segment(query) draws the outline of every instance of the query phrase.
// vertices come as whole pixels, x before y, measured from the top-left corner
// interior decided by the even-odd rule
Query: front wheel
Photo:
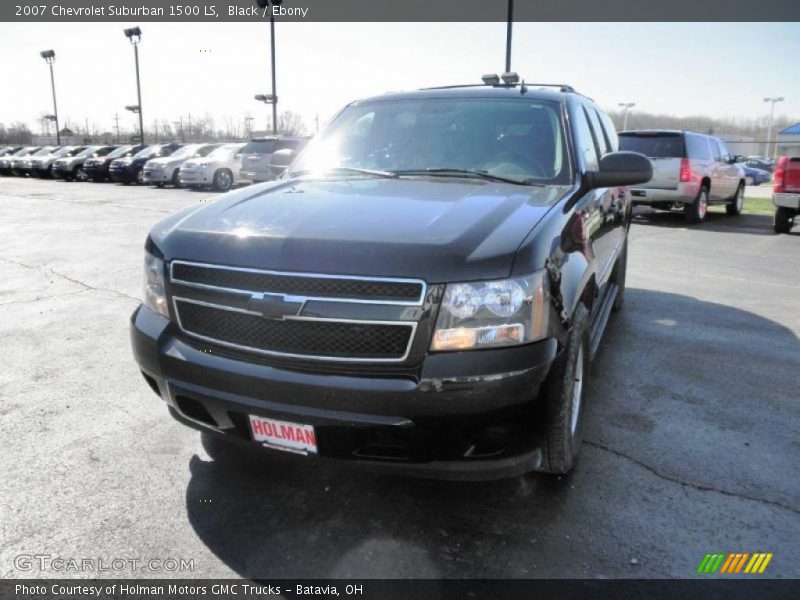
[[[740,184],[733,198],[730,202],[726,204],[726,212],[728,215],[735,216],[740,215],[743,209],[744,195],[744,185]]]
[[[545,439],[543,446],[541,470],[548,473],[563,474],[571,470],[576,464],[584,434],[583,418],[589,374],[589,342],[590,318],[588,309],[581,302],[574,312],[571,332],[563,355],[553,367],[543,388],[545,402],[547,409]]]
[[[749,175],[745,177],[745,184],[748,186],[752,186],[756,184],[755,180],[753,176]]]
[[[708,206],[708,189],[703,185],[693,203],[684,205],[685,218],[687,222],[695,224],[701,223],[705,218]]]
[[[774,216],[774,231],[779,234],[782,233],[789,233],[794,223],[795,213],[791,209],[784,207],[777,207]]]
[[[142,185],[145,183],[144,180],[144,174],[143,169],[138,171],[137,172],[135,178],[136,184],[138,185]]]
[[[179,179],[179,169],[175,169],[172,175],[171,182],[173,187],[177,188],[181,187],[181,185]]]
[[[232,186],[233,180],[232,176],[229,170],[225,169],[219,169],[215,174],[213,180],[213,185],[214,189],[221,192],[225,192],[229,190]]]

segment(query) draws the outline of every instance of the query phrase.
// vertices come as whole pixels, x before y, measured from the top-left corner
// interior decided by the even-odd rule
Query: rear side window
[[[620,135],[620,149],[628,151],[638,152],[652,158],[682,158],[684,155],[684,146],[683,135],[679,133],[633,133]]]
[[[297,148],[299,141],[295,140],[280,139],[276,141],[275,147],[275,151],[285,149],[289,149],[293,150]]]
[[[703,160],[712,160],[712,153],[709,148],[708,138],[695,134],[687,133],[685,137],[687,153],[688,158]]]
[[[242,154],[272,154],[275,144],[274,140],[250,140],[241,151]]]

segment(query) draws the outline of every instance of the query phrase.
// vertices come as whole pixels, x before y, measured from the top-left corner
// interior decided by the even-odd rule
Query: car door
[[[735,165],[731,164],[731,157],[726,145],[720,140],[716,138],[710,138],[714,151],[714,162],[711,196],[712,200],[717,201],[725,200],[731,197],[735,191],[735,187],[738,183],[738,169]]]
[[[601,290],[610,275],[616,248],[615,231],[614,188],[596,188],[587,192],[576,207],[582,221],[586,240],[594,255],[596,266],[596,281]],[[576,151],[582,156],[583,166],[586,171],[596,171],[599,167],[599,158],[603,153],[592,124],[589,109],[580,101],[576,106],[574,117]]]

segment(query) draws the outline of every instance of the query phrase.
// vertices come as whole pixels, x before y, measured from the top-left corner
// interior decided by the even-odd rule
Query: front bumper
[[[240,169],[239,174],[242,180],[256,183],[269,181],[274,178],[270,172]]]
[[[143,177],[142,179],[144,183],[153,184],[162,184],[171,182],[171,177],[166,170],[160,169],[145,168],[143,171]]]
[[[72,174],[72,170],[69,166],[65,165],[54,165],[51,171],[53,178],[59,178],[64,179],[68,177]]]
[[[552,363],[559,358],[555,339],[516,348],[428,355],[416,374],[393,375],[347,372],[320,372],[301,365],[295,368],[236,358],[182,336],[175,324],[140,305],[131,318],[131,336],[134,355],[149,385],[167,402],[174,417],[188,426],[222,435],[239,442],[253,444],[248,416],[252,414],[315,426],[320,458],[339,459],[379,470],[446,479],[480,480],[508,477],[539,469],[541,460],[541,416],[544,406],[536,399]]]
[[[773,202],[776,207],[783,207],[792,209],[796,211],[800,211],[800,193],[773,193]]]
[[[137,169],[132,167],[126,167],[124,168],[109,169],[109,178],[113,181],[119,183],[131,183],[136,181]]]
[[[179,181],[181,185],[192,187],[195,186],[202,186],[211,185],[213,181],[213,175],[202,169],[197,169],[191,168],[189,169],[180,169],[179,174]]]

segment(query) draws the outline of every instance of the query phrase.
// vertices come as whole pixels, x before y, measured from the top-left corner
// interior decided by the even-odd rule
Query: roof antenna
[[[523,95],[527,92],[527,86],[526,86],[524,78],[521,80],[520,89],[520,94]]]

